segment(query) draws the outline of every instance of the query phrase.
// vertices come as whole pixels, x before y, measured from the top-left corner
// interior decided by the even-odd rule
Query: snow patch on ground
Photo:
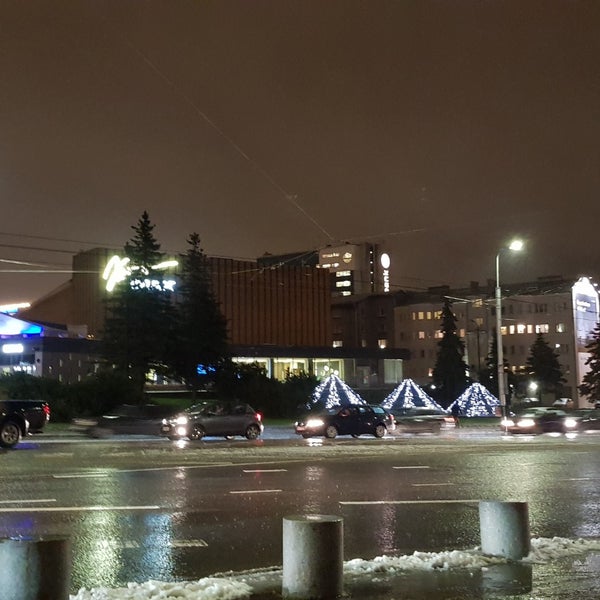
[[[281,590],[282,572],[281,567],[265,568],[236,573],[224,573],[191,582],[168,582],[150,581],[143,583],[129,583],[127,587],[111,589],[104,588],[82,589],[75,595],[70,595],[70,600],[236,600],[272,590]],[[370,560],[358,558],[344,562],[344,576],[353,579],[367,578],[374,573],[387,574],[416,570],[483,569],[492,565],[505,563],[505,559],[483,555],[478,547],[472,550],[455,550],[439,552],[415,552],[411,555],[395,556],[380,556]],[[600,540],[555,538],[532,538],[530,554],[522,561],[531,564],[541,564],[569,556],[600,550]]]

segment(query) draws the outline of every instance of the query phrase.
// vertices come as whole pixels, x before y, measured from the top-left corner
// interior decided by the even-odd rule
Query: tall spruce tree
[[[485,367],[481,370],[480,383],[497,398],[499,394],[498,383],[498,357],[497,338],[495,328],[490,339],[489,351],[485,361]],[[510,369],[510,364],[503,355],[503,361],[504,371],[507,376],[508,389],[506,390],[507,396],[506,401],[510,403],[509,393],[511,392],[517,380]]]
[[[438,352],[435,366],[433,370],[433,382],[438,390],[436,394],[441,405],[447,407],[462,394],[468,385],[467,365],[464,360],[464,344],[457,334],[456,318],[452,310],[452,301],[445,297],[442,309],[441,331],[442,337],[438,344]]]
[[[582,395],[587,397],[589,402],[595,404],[600,402],[600,323],[598,323],[594,329],[585,348],[589,352],[590,356],[586,360],[585,365],[589,367],[588,371],[584,374],[579,390]]]
[[[165,258],[153,233],[154,226],[145,210],[137,224],[131,227],[135,232],[130,241],[125,244],[124,251],[128,262],[124,279],[118,283],[106,301],[107,315],[103,336],[103,353],[105,361],[118,372],[124,374],[132,381],[138,401],[142,401],[147,375],[151,369],[159,373],[164,372],[167,358],[167,341],[173,326],[173,315],[171,307],[171,294],[164,289],[163,282],[164,273],[156,268]]]
[[[177,330],[176,343],[172,350],[173,369],[176,376],[185,382],[186,386],[194,392],[203,384],[211,381],[216,370],[223,366],[229,355],[227,322],[221,311],[213,290],[212,279],[208,261],[200,245],[200,236],[196,233],[192,233],[187,240],[188,246],[187,252],[180,256],[180,282],[176,308],[177,316]]]
[[[538,333],[536,339],[530,348],[530,353],[527,359],[527,370],[530,377],[533,377],[540,386],[543,392],[555,392],[560,391],[562,385],[565,381],[562,375],[561,367],[556,353],[544,338],[543,334]]]

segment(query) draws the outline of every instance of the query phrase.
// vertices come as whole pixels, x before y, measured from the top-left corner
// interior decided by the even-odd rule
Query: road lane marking
[[[100,548],[110,548],[133,549],[138,549],[146,546],[148,544],[133,540],[118,541],[120,540],[100,540],[95,544]],[[160,544],[167,547],[176,548],[208,547],[208,543],[204,540],[200,539],[198,540],[174,540],[165,544]]]
[[[243,469],[244,474],[245,473],[268,473],[283,472],[287,472],[287,469]]]
[[[0,504],[14,504],[37,503],[45,503],[56,502],[56,499],[27,499],[5,500],[0,500]]]
[[[208,547],[208,543],[204,540],[200,539],[201,540],[186,540],[174,541],[169,544],[171,547],[176,548],[200,547]]]
[[[229,491],[230,494],[251,494],[272,493],[279,493],[283,491],[280,489],[266,489],[264,490],[239,490]]]
[[[84,512],[107,511],[129,511],[162,510],[162,507],[155,505],[149,505],[147,506],[86,506],[46,507],[14,507],[0,508],[0,513],[19,512]]]
[[[412,483],[411,485],[415,487],[426,487],[445,486],[452,486],[456,484],[449,482],[441,482],[439,483]]]
[[[481,500],[477,499],[445,500],[433,500],[394,500],[364,501],[340,501],[339,504],[344,505],[393,505],[416,504],[451,504],[474,503],[479,504]]]
[[[82,478],[103,478],[108,477],[108,473],[84,473],[80,474],[74,474],[56,475],[52,475],[53,478],[58,479]]]
[[[417,465],[415,466],[395,466],[391,468],[398,470],[403,469],[428,469],[431,467],[427,465]]]

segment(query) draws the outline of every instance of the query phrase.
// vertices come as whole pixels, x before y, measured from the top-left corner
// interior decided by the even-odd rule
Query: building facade
[[[337,373],[351,385],[362,387],[379,386],[385,380],[396,385],[402,378],[402,363],[408,356],[407,351],[379,346],[371,351],[369,346],[346,345],[343,349],[334,348],[332,341],[331,294],[331,274],[327,269],[317,268],[309,261],[287,260],[282,263],[275,258],[258,261],[247,261],[216,257],[208,257],[216,297],[228,324],[229,342],[239,362],[259,362],[271,377],[282,378],[288,373],[304,371],[324,376],[332,372]],[[80,337],[88,341],[101,340],[106,314],[106,299],[126,263],[108,249],[98,248],[75,255],[72,279],[19,313],[19,317],[32,322],[51,321],[65,324],[65,329],[79,332]],[[168,267],[165,272],[177,297],[176,269]],[[82,362],[80,375],[90,372],[87,359]]]
[[[584,407],[587,402],[579,397],[577,386],[581,383],[585,368],[585,345],[598,320],[598,294],[588,277],[576,281],[559,278],[541,278],[536,281],[502,286],[502,340],[505,359],[514,373],[526,372],[527,359],[537,335],[541,333],[558,356],[565,382],[563,393]],[[444,298],[450,298],[457,321],[457,332],[465,345],[465,360],[471,377],[476,380],[490,351],[490,344],[495,343],[496,309],[493,281],[486,286],[480,288],[476,282],[466,289],[432,288],[427,292],[410,294],[399,300],[395,310],[395,324],[396,344],[409,349],[411,358],[405,365],[405,375],[425,386],[430,384],[437,356],[438,343],[441,338],[441,309]],[[536,382],[531,381],[533,391]]]

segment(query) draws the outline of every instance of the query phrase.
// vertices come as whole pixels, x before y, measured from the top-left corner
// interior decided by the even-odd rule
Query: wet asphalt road
[[[192,579],[227,570],[235,571],[282,564],[282,518],[294,514],[334,514],[344,517],[344,553],[346,559],[476,547],[479,543],[478,501],[487,499],[528,501],[532,537],[600,537],[598,510],[600,436],[588,435],[572,439],[546,436],[505,438],[498,431],[451,431],[440,436],[391,436],[378,441],[373,438],[322,440],[303,440],[290,436],[289,430],[267,430],[265,439],[253,442],[209,440],[194,444],[146,438],[91,441],[77,436],[29,438],[15,450],[1,453],[0,537],[63,535],[71,540],[73,555],[72,588],[101,586],[118,587],[129,581]],[[364,589],[357,597],[368,598]]]

